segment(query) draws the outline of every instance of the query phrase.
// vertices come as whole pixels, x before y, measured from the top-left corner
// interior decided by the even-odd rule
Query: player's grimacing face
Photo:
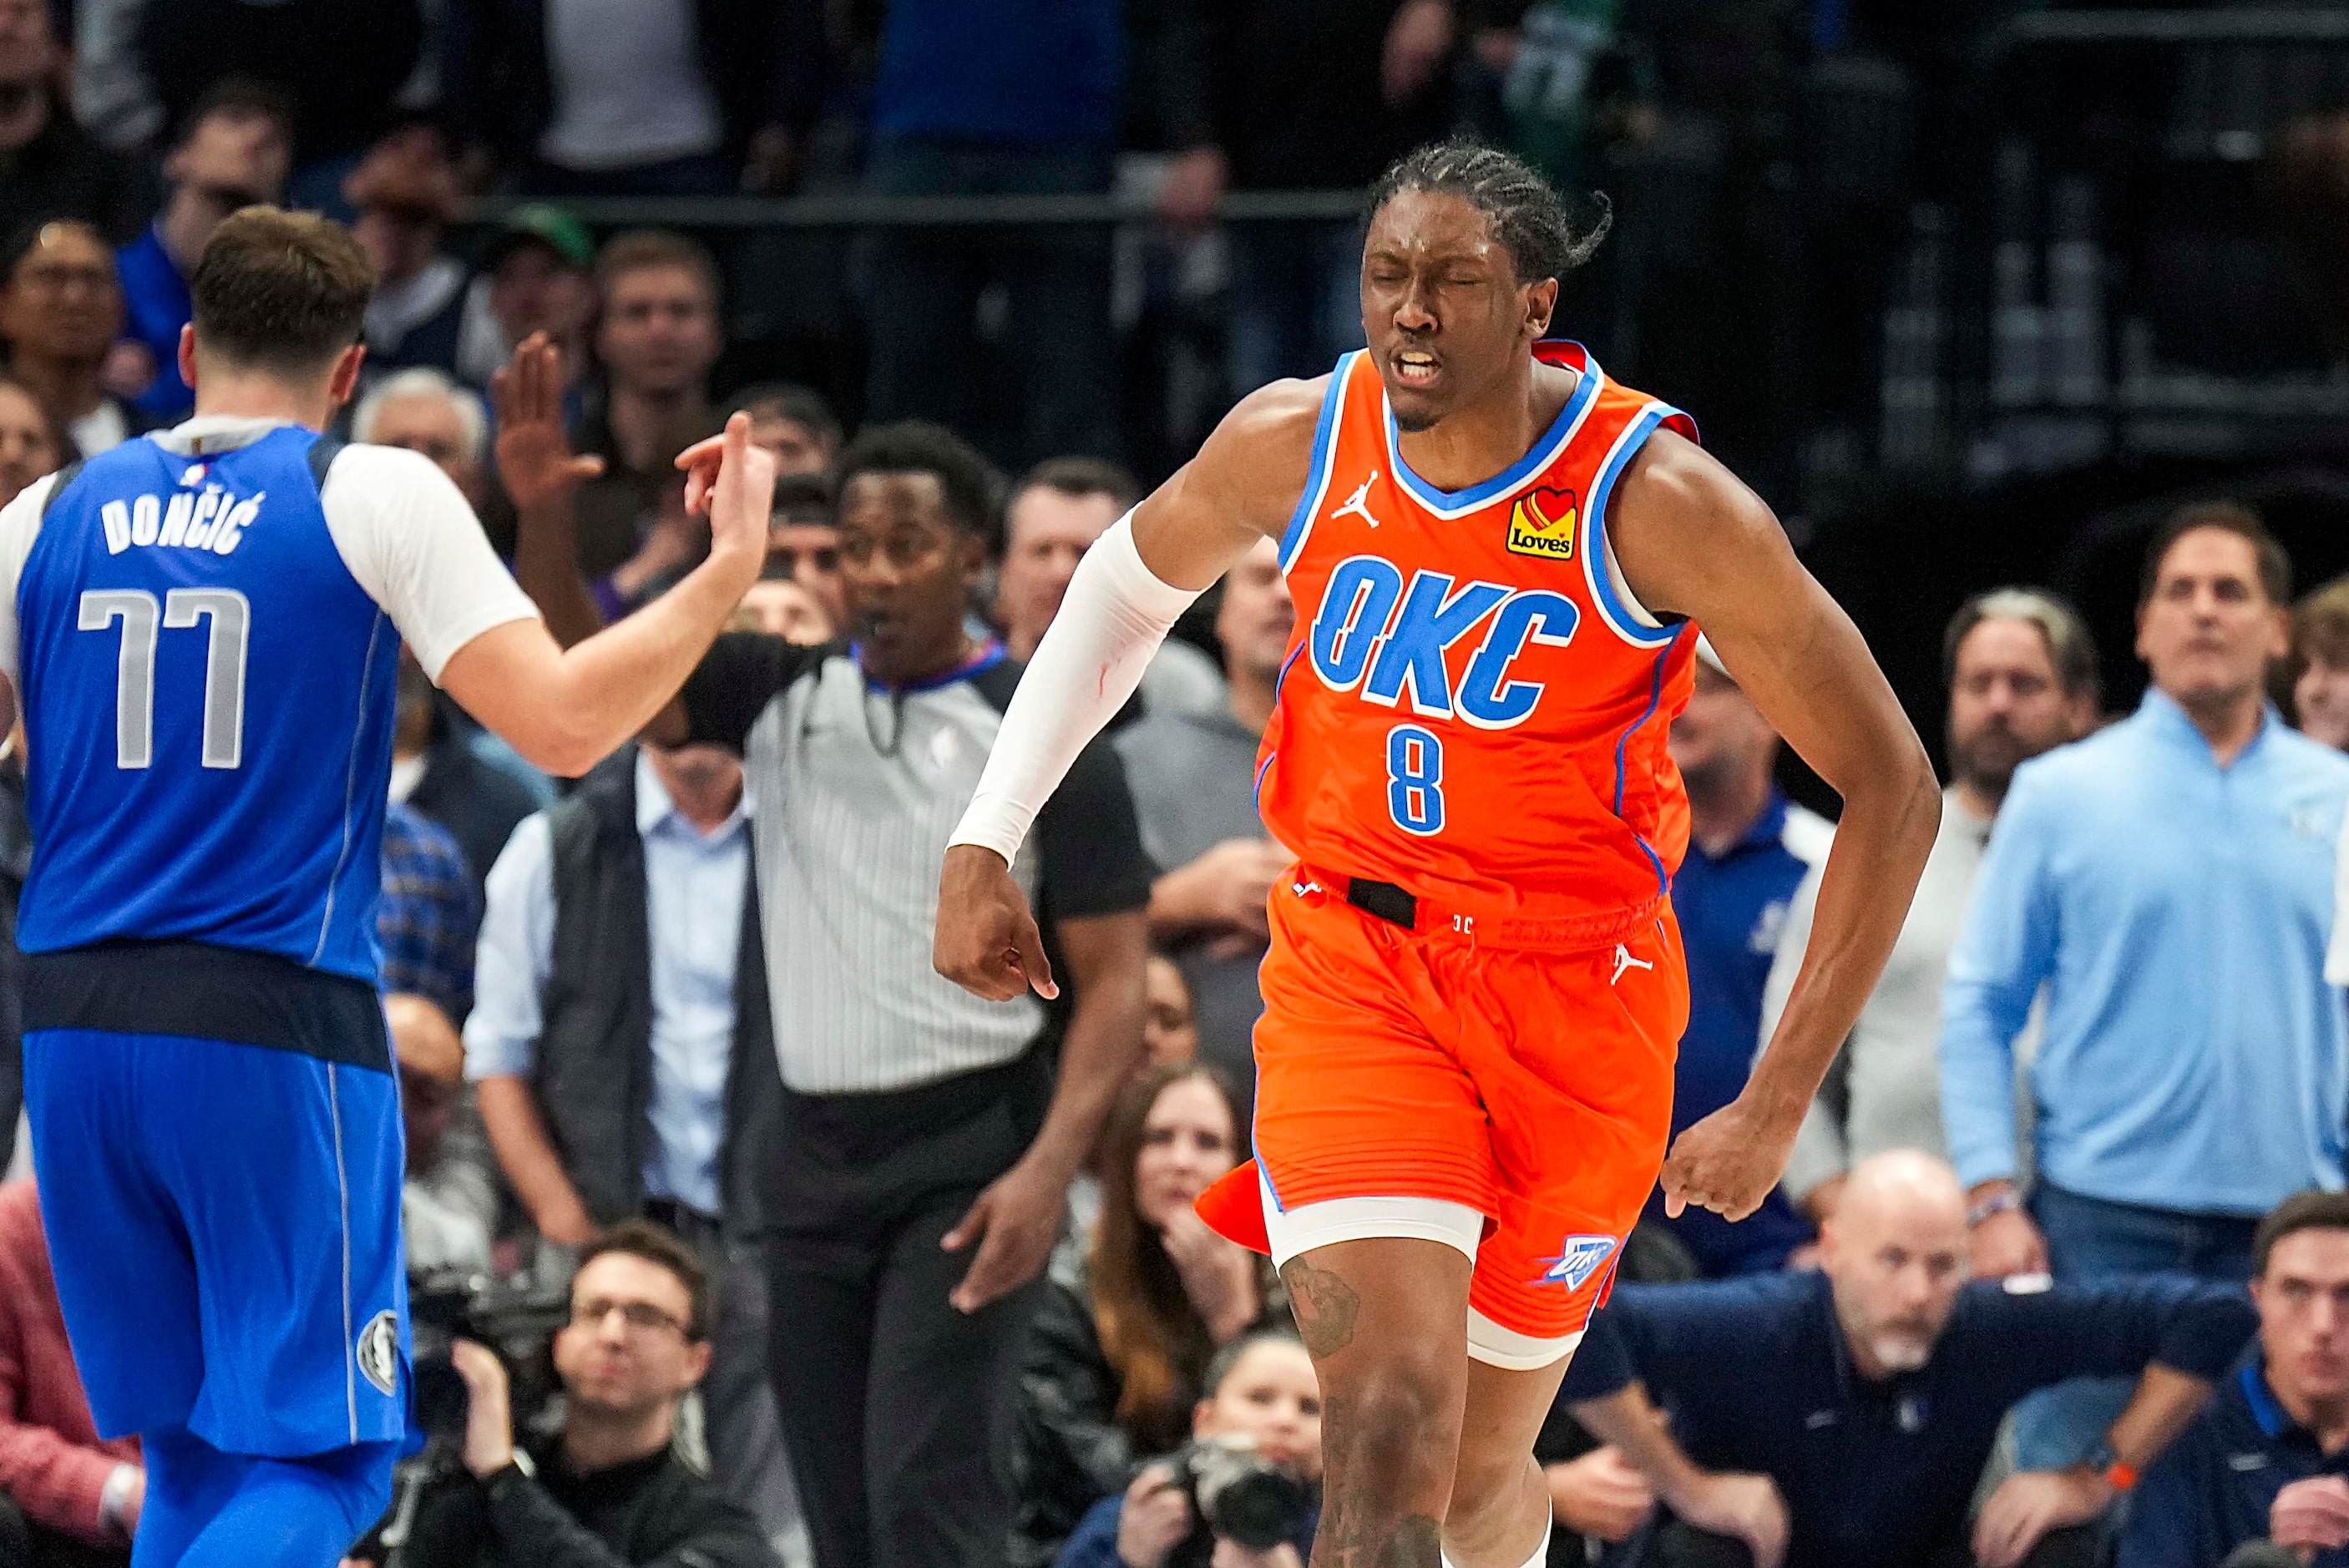
[[[1459,195],[1405,190],[1374,212],[1365,237],[1360,297],[1366,339],[1399,428],[1424,430],[1493,386],[1547,329],[1557,286],[1553,279],[1525,285],[1517,279],[1513,258],[1483,213]]]

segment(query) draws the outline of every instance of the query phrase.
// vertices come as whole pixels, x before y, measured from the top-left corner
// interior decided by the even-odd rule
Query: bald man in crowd
[[[1677,1285],[1622,1286],[1594,1320],[1561,1390],[1560,1406],[1616,1448],[1649,1481],[1665,1508],[1637,1560],[1645,1568],[1754,1564],[1754,1568],[2045,1568],[2095,1562],[2107,1506],[2191,1418],[2254,1331],[2257,1318],[2240,1288],[2166,1275],[2052,1286],[2044,1276],[1969,1283],[1965,1197],[1948,1164],[1924,1154],[1894,1150],[1858,1164],[1822,1235],[1822,1269]],[[1970,1523],[1969,1506],[2004,1411],[2030,1390],[2080,1374],[2137,1374],[2137,1389],[2092,1463],[2064,1471],[2023,1471],[2008,1478]]]

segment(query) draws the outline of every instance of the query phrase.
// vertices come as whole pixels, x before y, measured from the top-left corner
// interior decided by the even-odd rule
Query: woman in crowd
[[[1102,1137],[1102,1212],[1089,1249],[1057,1258],[1025,1360],[1013,1458],[1019,1504],[1012,1542],[1012,1568],[1048,1564],[1087,1509],[1126,1488],[1136,1459],[1176,1449],[1188,1435],[1216,1351],[1262,1325],[1288,1321],[1285,1296],[1264,1261],[1210,1233],[1191,1209],[1195,1198],[1242,1156],[1234,1098],[1211,1069],[1177,1061],[1151,1068],[1130,1085]]]
[[[1238,1447],[1305,1484],[1300,1507],[1288,1521],[1284,1542],[1253,1551],[1237,1540],[1218,1537],[1198,1515],[1181,1454],[1145,1466],[1122,1494],[1102,1500],[1086,1513],[1058,1559],[1056,1568],[1174,1568],[1175,1563],[1205,1563],[1216,1568],[1302,1568],[1318,1520],[1319,1483],[1322,1470],[1319,1394],[1312,1362],[1292,1331],[1259,1329],[1224,1348],[1211,1365],[1205,1395],[1191,1415],[1190,1433],[1195,1442]]]
[[[67,439],[41,405],[26,387],[13,380],[0,377],[0,505],[4,505],[34,481],[63,466],[69,459]]]

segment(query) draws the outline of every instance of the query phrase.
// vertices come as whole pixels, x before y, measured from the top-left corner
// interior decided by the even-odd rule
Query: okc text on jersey
[[[239,500],[217,485],[207,485],[198,493],[183,490],[172,493],[167,501],[154,494],[140,494],[128,502],[117,499],[104,503],[99,514],[109,554],[118,554],[131,547],[171,547],[207,551],[221,555],[232,554],[257,514],[266,491]]]
[[[1541,683],[1512,679],[1511,666],[1531,645],[1568,645],[1578,625],[1579,611],[1568,595],[1548,590],[1522,590],[1479,580],[1458,585],[1450,574],[1417,570],[1406,583],[1398,567],[1381,556],[1355,555],[1340,563],[1329,579],[1309,634],[1310,660],[1316,675],[1335,692],[1356,691],[1365,702],[1396,708],[1407,691],[1413,711],[1424,717],[1458,717],[1477,728],[1512,728],[1532,716],[1544,689]],[[1485,627],[1455,691],[1444,655],[1482,626]]]

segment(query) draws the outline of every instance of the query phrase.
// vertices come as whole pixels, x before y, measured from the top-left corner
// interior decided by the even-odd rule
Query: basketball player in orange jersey
[[[1121,707],[1171,622],[1246,551],[1276,540],[1299,619],[1257,765],[1265,825],[1299,861],[1273,892],[1257,1053],[1257,1158],[1199,1201],[1216,1228],[1272,1253],[1288,1284],[1325,1398],[1326,1500],[1312,1562],[1322,1568],[1525,1568],[1544,1561],[1550,1507],[1530,1446],[1661,1165],[1667,1203],[1747,1215],[1778,1180],[1805,1108],[1885,962],[1935,832],[1939,799],[1923,749],[1852,624],[1802,568],[1767,508],[1700,447],[1685,415],[1611,381],[1578,346],[1546,340],[1562,273],[1588,255],[1554,193],[1509,156],[1457,143],[1408,156],[1375,189],[1360,284],[1368,346],[1320,380],[1270,385],[1243,400],[1185,467],[1090,551],[1009,712],[943,872],[936,959],[942,973],[986,997],[1055,991],[1022,888],[1026,827],[1083,741]],[[1738,1099],[1664,1149],[1687,987],[1668,891],[1690,827],[1666,733],[1689,695],[1698,624],[1753,700],[1845,801],[1804,966],[1775,1035]],[[1749,1535],[1737,1497],[1713,1494],[1697,1522]]]

